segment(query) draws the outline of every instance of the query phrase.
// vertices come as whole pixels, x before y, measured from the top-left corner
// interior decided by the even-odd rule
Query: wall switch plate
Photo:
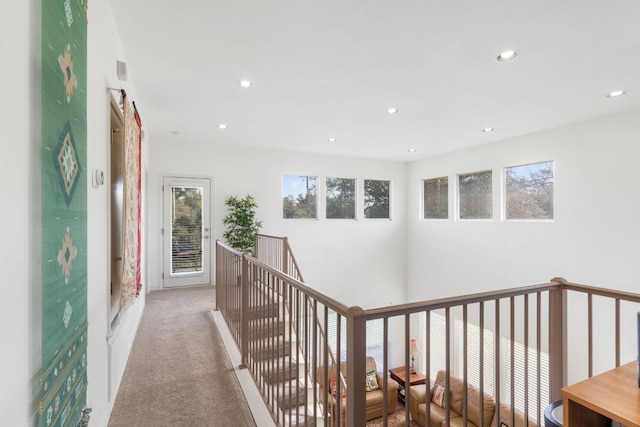
[[[92,185],[94,188],[98,188],[100,186],[104,184],[104,171],[100,170],[94,168],[92,172]]]

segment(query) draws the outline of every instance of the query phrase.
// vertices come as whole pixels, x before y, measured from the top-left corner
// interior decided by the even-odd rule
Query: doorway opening
[[[120,311],[120,299],[122,284],[124,241],[123,242],[124,190],[125,158],[124,131],[124,119],[121,111],[115,100],[111,96],[110,109],[110,224],[110,255],[111,259],[110,274],[110,297],[109,320],[112,323]]]

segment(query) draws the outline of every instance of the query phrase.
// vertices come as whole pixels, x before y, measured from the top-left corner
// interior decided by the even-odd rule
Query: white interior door
[[[211,250],[210,207],[210,180],[205,178],[194,178],[164,177],[163,182],[163,268],[163,286],[168,287],[202,285],[211,284],[210,254]]]

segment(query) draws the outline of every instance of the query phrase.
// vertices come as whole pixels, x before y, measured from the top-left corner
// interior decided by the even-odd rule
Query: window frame
[[[282,173],[281,186],[282,220],[319,220],[319,186],[320,182],[319,175],[306,174],[296,173],[285,173]],[[285,195],[285,176],[296,176],[302,178],[315,178],[315,189],[314,193],[315,199],[315,204],[314,215],[316,216],[310,217],[289,217],[285,216],[285,210],[284,201],[286,197],[291,195]],[[307,195],[309,194],[307,191]]]
[[[325,196],[324,200],[325,204],[325,219],[332,220],[357,220],[358,190],[358,178],[348,178],[332,176],[326,176],[324,181],[325,187]],[[353,217],[328,217],[329,199],[328,180],[331,179],[342,180],[346,180],[353,181]]]
[[[489,222],[495,220],[494,210],[494,187],[493,183],[494,177],[493,169],[484,169],[473,172],[464,173],[460,173],[456,174],[456,180],[455,184],[456,188],[456,220],[461,221],[472,221]],[[491,179],[490,178],[491,187],[489,194],[490,199],[489,204],[491,210],[489,218],[461,218],[461,202],[462,198],[460,193],[461,187],[460,178],[462,177],[479,174],[483,174],[489,172]]]
[[[510,166],[506,166],[502,168],[502,194],[501,213],[503,221],[514,222],[529,222],[552,223],[555,219],[555,178],[556,166],[554,160],[546,160],[542,161],[538,161],[519,164]],[[542,164],[544,163],[551,163],[552,167],[552,193],[551,197],[552,213],[552,218],[507,218],[507,169],[516,168],[525,166]]]
[[[445,176],[436,177],[434,178],[424,179],[421,181],[422,185],[421,184],[422,201],[421,205],[422,211],[421,220],[428,220],[445,221],[450,219],[450,180],[448,175]],[[446,195],[446,218],[426,217],[426,212],[425,205],[426,207],[426,202],[425,183],[433,181],[441,180],[446,179],[447,186]]]
[[[367,220],[378,221],[392,221],[392,211],[393,189],[393,184],[391,179],[385,179],[363,178],[362,203],[362,213],[363,219]],[[366,216],[366,198],[365,200],[367,194],[366,189],[366,181],[379,181],[388,183],[388,217],[378,217],[376,218]]]

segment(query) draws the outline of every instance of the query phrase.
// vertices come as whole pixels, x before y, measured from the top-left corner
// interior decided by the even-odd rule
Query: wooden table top
[[[405,366],[394,368],[389,370],[391,377],[395,380],[404,384],[406,384],[406,378],[405,374],[406,368]],[[410,374],[410,379],[409,384],[413,385],[425,383],[426,376],[422,373],[418,371],[414,374]]]
[[[563,398],[571,400],[598,413],[602,414],[611,419],[619,422],[628,427],[640,427],[640,390],[638,383],[637,362],[634,361],[588,379],[566,387],[561,390]]]

